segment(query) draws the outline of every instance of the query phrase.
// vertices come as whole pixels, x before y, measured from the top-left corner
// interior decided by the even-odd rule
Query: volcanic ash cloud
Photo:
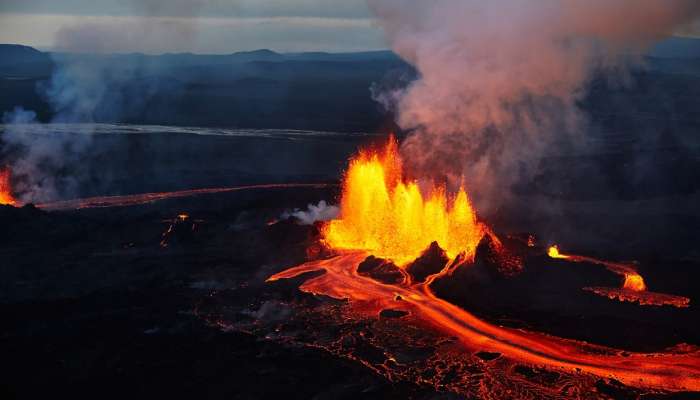
[[[475,191],[474,197],[493,204],[506,188],[524,175],[530,174],[552,139],[570,137],[575,144],[577,133],[583,130],[585,118],[575,104],[595,70],[620,70],[631,59],[620,54],[640,54],[646,47],[697,19],[700,14],[700,3],[695,0],[594,0],[536,1],[502,0],[480,1],[437,0],[431,1],[369,0],[369,5],[377,17],[393,50],[418,69],[419,78],[404,89],[378,96],[396,111],[400,127],[414,131],[401,147],[415,174],[451,180],[453,187],[464,176]]]

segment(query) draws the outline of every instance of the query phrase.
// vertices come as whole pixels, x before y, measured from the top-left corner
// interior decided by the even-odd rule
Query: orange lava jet
[[[12,190],[10,179],[11,177],[11,172],[9,168],[0,168],[0,205],[16,205],[17,201],[13,195]]]
[[[486,232],[485,226],[477,220],[476,214],[464,188],[460,188],[455,196],[448,196],[444,187],[432,185],[425,198],[417,182],[405,180],[402,171],[402,160],[398,152],[396,140],[392,136],[381,151],[363,150],[351,161],[342,185],[343,190],[340,205],[340,217],[326,225],[323,232],[325,242],[332,248],[341,249],[366,250],[378,257],[390,259],[399,264],[404,264],[417,258],[434,240],[453,258],[463,252],[468,260],[473,258],[477,245]]]

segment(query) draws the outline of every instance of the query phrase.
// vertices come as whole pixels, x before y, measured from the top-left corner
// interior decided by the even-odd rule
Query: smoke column
[[[556,141],[576,144],[578,133],[585,130],[586,118],[576,105],[585,92],[585,85],[595,71],[624,71],[631,54],[640,54],[648,46],[690,23],[700,15],[700,2],[693,0],[565,0],[559,1],[477,0],[367,0],[384,31],[388,42],[394,51],[418,70],[419,78],[403,89],[381,93],[377,98],[396,112],[399,126],[411,132],[402,145],[402,151],[414,176],[419,178],[444,179],[454,186],[463,176],[480,209],[496,206],[500,200],[507,199],[510,186],[519,179],[532,175],[544,150]]]

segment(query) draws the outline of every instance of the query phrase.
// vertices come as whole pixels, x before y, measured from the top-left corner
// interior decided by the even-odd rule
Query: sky
[[[283,52],[310,51],[323,51],[340,52],[385,49],[386,45],[381,30],[374,21],[364,0],[1,0],[0,5],[0,43],[20,43],[48,50],[82,52],[140,52],[154,54],[172,52],[187,52],[216,54],[265,48]]]
[[[44,50],[79,52],[139,52],[151,54],[182,52],[217,54],[266,48],[282,52],[318,51],[345,52],[384,49],[388,47],[381,29],[373,19],[365,0],[0,0],[0,43],[16,43],[29,45]],[[700,36],[700,22],[676,34],[684,36]]]

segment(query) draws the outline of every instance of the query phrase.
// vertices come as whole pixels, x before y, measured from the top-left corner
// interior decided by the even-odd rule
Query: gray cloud
[[[222,53],[265,48],[283,52],[312,51],[353,51],[385,48],[382,33],[370,20],[285,17],[259,18],[200,18],[196,19],[163,17],[85,17],[79,20],[64,22],[51,36],[49,45],[53,50],[71,52],[99,52],[103,53],[120,52],[164,53],[171,52]]]
[[[312,17],[343,18],[366,18],[370,16],[365,0],[144,0],[140,1],[130,0],[64,0],[60,1],[48,0],[4,0],[0,5],[0,13],[25,13],[104,16],[206,16],[229,17]]]
[[[0,4],[0,42],[21,43],[59,51],[76,52],[129,52],[156,53],[173,52],[224,53],[265,48],[281,51],[353,51],[386,48],[381,32],[368,16],[368,10],[365,0],[151,0],[92,1],[72,0],[59,2],[35,0],[23,1],[9,0]]]

